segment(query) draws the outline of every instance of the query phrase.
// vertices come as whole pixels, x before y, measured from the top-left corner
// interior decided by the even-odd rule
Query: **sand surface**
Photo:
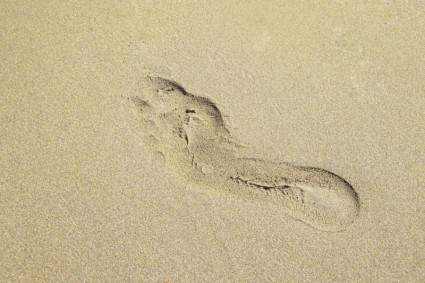
[[[0,282],[148,282],[157,281],[180,282],[273,281],[296,282],[423,282],[425,278],[425,153],[425,3],[421,1],[317,1],[215,1],[24,1],[0,2]],[[183,103],[188,115],[203,112],[220,126],[196,131],[186,127],[150,139],[149,126],[156,126],[163,121],[174,124],[173,116],[147,125],[139,111],[147,94],[146,81],[150,77],[177,82],[192,99]],[[255,194],[243,193],[256,186],[269,190],[259,179],[273,171],[293,188],[308,184],[322,192],[310,207],[321,208],[327,213],[314,217],[268,192]],[[245,169],[258,177],[253,185],[239,175],[235,187],[219,180],[226,172]],[[302,181],[296,166],[313,166],[334,173],[337,179],[315,175]],[[234,156],[236,147],[227,135],[227,130],[249,156],[266,162],[242,165]],[[197,156],[203,156],[198,163],[186,163],[185,149],[193,140],[213,142],[195,143]],[[169,105],[169,100],[153,106],[156,114]],[[192,173],[198,165],[206,177]],[[163,83],[155,86],[158,93],[165,91]],[[212,105],[219,110],[221,119],[211,111]],[[328,210],[328,200],[340,210]],[[296,167],[282,167],[279,162],[286,162]],[[344,180],[351,186],[341,187],[340,180]],[[276,191],[288,189],[282,185]]]

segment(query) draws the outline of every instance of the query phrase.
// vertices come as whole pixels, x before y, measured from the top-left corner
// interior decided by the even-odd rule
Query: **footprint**
[[[218,107],[209,99],[188,93],[182,86],[172,81],[158,77],[148,76],[142,80],[140,93],[133,96],[132,99],[135,111],[143,126],[145,144],[153,151],[162,156],[166,166],[177,179],[186,184],[190,184],[200,187],[230,193],[239,198],[264,204],[278,206],[281,211],[318,229],[328,231],[342,231],[357,218],[360,208],[357,194],[347,182],[340,177],[323,169],[297,166],[282,162],[272,162],[260,159],[239,157],[238,153],[243,146],[229,133]]]

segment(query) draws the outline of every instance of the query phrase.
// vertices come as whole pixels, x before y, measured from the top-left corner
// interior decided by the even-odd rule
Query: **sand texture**
[[[327,231],[339,231],[344,229],[358,217],[360,207],[358,196],[352,187],[341,178],[329,172],[315,168],[299,167],[284,163],[239,156],[238,149],[243,146],[233,138],[227,128],[221,113],[215,103],[208,99],[190,94],[179,84],[162,78],[147,76],[139,94],[131,98],[135,104],[136,110],[141,117],[141,123],[146,147],[151,149],[164,161],[163,165],[179,179],[182,185],[188,184],[207,190],[229,191],[237,197],[251,200],[255,202],[263,201],[265,205],[272,203],[278,205],[281,213],[286,213],[319,229]]]
[[[0,282],[425,282],[425,1],[26,1],[0,2]]]

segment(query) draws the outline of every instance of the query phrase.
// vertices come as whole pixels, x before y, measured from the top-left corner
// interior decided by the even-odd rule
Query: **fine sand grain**
[[[425,1],[415,1],[30,1],[0,2],[0,282],[405,282],[425,282],[425,186]]]

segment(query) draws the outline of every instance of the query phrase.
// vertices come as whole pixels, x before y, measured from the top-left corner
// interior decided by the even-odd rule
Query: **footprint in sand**
[[[343,230],[356,219],[359,213],[359,202],[356,192],[345,180],[334,174],[323,169],[296,166],[282,162],[274,162],[253,158],[245,158],[238,156],[241,146],[229,132],[218,107],[209,99],[188,93],[182,86],[172,81],[157,77],[147,76],[140,84],[140,92],[132,97],[132,103],[138,118],[142,121],[145,143],[155,152],[163,158],[166,166],[177,179],[184,183],[204,188],[228,192],[242,199],[278,206],[282,212],[321,230],[330,231],[338,231]]]

